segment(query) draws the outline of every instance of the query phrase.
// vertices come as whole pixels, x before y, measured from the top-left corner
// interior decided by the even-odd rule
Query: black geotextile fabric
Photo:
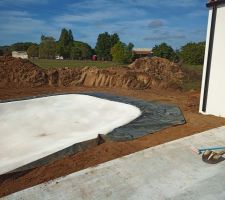
[[[108,100],[120,102],[132,105],[138,107],[142,112],[141,116],[134,120],[128,124],[121,127],[115,129],[111,132],[106,135],[108,137],[112,140],[120,141],[136,139],[150,133],[153,133],[162,129],[172,126],[184,124],[186,122],[182,113],[179,107],[172,105],[160,103],[153,101],[145,101],[138,99],[130,98],[122,96],[117,96],[109,94],[103,93],[82,93],[92,96],[97,97]]]
[[[183,124],[186,122],[182,113],[179,107],[172,105],[161,103],[153,101],[145,101],[138,99],[130,98],[122,96],[117,96],[109,94],[103,93],[57,93],[53,94],[50,94],[27,97],[22,99],[0,100],[0,103],[31,99],[45,97],[58,95],[75,94],[79,94],[88,95],[100,98],[109,100],[129,104],[138,107],[142,113],[139,117],[128,124],[117,128],[112,131],[104,136],[104,138],[99,137],[91,140],[78,143],[54,153],[50,155],[18,168],[8,173],[21,173],[34,168],[45,165],[56,160],[69,155],[75,154],[79,152],[98,145],[102,143],[102,138],[105,141],[109,140],[114,141],[126,141],[138,138],[171,126],[174,126]]]

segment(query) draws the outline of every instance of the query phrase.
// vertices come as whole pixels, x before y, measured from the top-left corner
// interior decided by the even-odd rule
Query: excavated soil
[[[137,89],[164,88],[178,88],[182,81],[183,74],[180,66],[165,59],[157,58],[147,58],[139,59],[128,67],[113,67],[101,69],[96,67],[61,68],[45,70],[36,66],[28,60],[18,59],[10,57],[0,58],[0,87],[33,87],[50,85],[48,86],[74,86],[97,87],[122,88]]]
[[[116,142],[108,141],[104,143],[73,155],[68,156],[38,168],[8,176],[4,175],[0,176],[0,197],[53,179],[59,177],[90,167],[95,166],[101,163],[126,155],[154,146],[170,141],[204,131],[213,128],[225,125],[225,119],[217,117],[198,114],[199,91],[183,92],[172,89],[162,89],[152,87],[151,89],[140,90],[126,89],[117,87],[109,88],[109,86],[102,88],[98,87],[94,88],[84,87],[79,87],[72,85],[66,87],[62,84],[58,84],[57,88],[54,84],[50,84],[48,72],[41,70],[35,66],[33,66],[37,74],[31,74],[35,79],[41,80],[41,84],[38,84],[28,77],[24,77],[24,80],[28,80],[29,84],[21,85],[14,87],[4,79],[4,84],[1,85],[0,90],[0,99],[3,100],[15,98],[29,97],[30,96],[66,92],[104,92],[122,96],[133,97],[145,100],[150,100],[176,104],[181,108],[187,122],[185,125],[177,126],[165,129],[156,133],[147,135],[138,139],[126,142]],[[9,82],[15,83],[20,82],[20,80],[12,78],[16,76],[8,74],[17,73],[16,70],[12,73],[9,71],[7,76]],[[43,74],[44,73],[44,77],[47,75],[48,82],[42,80]],[[72,69],[70,73],[75,73]],[[10,87],[6,87],[8,83]],[[1,73],[0,76],[3,77]]]

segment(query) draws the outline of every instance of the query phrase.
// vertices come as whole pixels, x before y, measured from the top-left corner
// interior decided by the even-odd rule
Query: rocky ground
[[[169,62],[165,59],[165,65],[160,62],[160,67],[154,67],[147,62],[158,62],[156,57],[155,60],[142,60],[147,65],[139,65],[138,62],[124,69],[113,69],[115,72],[105,69],[86,68],[80,69],[67,69],[65,68],[51,71],[46,71],[32,65],[33,73],[26,73],[26,69],[27,65],[31,65],[27,60],[25,65],[20,59],[21,66],[26,66],[18,69],[14,64],[15,69],[6,69],[3,59],[0,62],[0,100],[25,97],[41,94],[45,94],[63,92],[105,92],[113,94],[137,98],[147,100],[164,102],[179,105],[187,122],[185,125],[168,128],[132,141],[124,142],[113,142],[109,141],[95,147],[86,150],[77,154],[71,155],[38,168],[8,176],[0,176],[0,197],[34,185],[48,181],[61,176],[64,176],[73,172],[97,165],[104,162],[154,146],[183,137],[187,136],[220,126],[225,125],[225,119],[212,116],[206,116],[198,113],[199,95],[199,91],[182,92],[174,88],[173,83],[171,87],[165,87],[165,83],[168,83],[171,79],[174,80],[182,81],[182,72],[178,66],[173,69]],[[90,72],[97,70],[96,74],[100,74],[105,70],[115,75],[114,77],[122,77],[120,70],[128,75],[131,71],[135,81],[138,80],[134,70],[139,74],[138,69],[146,76],[148,80],[156,80],[157,83],[155,87],[152,81],[151,84],[147,81],[145,85],[147,89],[139,90],[143,87],[138,87],[136,91],[133,87],[120,87],[123,82],[117,85],[111,83],[106,85],[92,84],[96,81],[95,77],[92,82],[90,78],[84,78],[91,84],[84,84],[84,82],[80,85],[73,85],[74,81],[77,81],[76,77],[81,81],[82,70]],[[64,80],[62,74],[69,77],[66,82],[58,80]],[[51,78],[53,73],[58,73],[57,78]],[[15,62],[10,57],[8,62]],[[138,83],[144,84],[144,80]],[[156,78],[159,74],[160,78]],[[76,76],[71,75],[74,73]]]

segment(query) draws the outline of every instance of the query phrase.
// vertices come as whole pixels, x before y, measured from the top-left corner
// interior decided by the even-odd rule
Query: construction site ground
[[[0,88],[0,98],[1,100],[22,98],[36,95],[72,92],[76,93],[81,92],[103,92],[123,96],[131,97],[141,99],[148,101],[156,101],[169,103],[178,105],[181,109],[187,122],[185,125],[177,126],[165,129],[161,131],[142,137],[138,139],[126,142],[107,142],[74,155],[68,156],[61,159],[35,169],[29,170],[22,173],[18,173],[11,175],[4,175],[0,176],[0,197],[53,179],[64,176],[83,169],[94,166],[104,162],[108,161],[136,152],[174,140],[202,132],[207,130],[225,125],[225,119],[212,116],[206,116],[198,113],[199,95],[199,91],[182,92],[177,90],[171,89],[164,90],[162,89],[137,90],[114,88],[108,88],[70,87],[66,87],[40,86],[42,87],[27,88],[17,87],[9,88]]]
[[[8,196],[2,200],[12,200],[16,199],[31,200],[47,199],[62,200],[73,200],[74,198],[80,200],[92,199],[123,200],[153,200],[157,199],[176,200],[188,200],[192,199],[205,200],[216,200],[225,198],[225,176],[224,172],[225,162],[223,161],[217,164],[208,164],[202,161],[201,156],[195,153],[191,150],[190,146],[201,147],[206,146],[225,145],[225,126],[221,127],[163,144],[123,157],[77,172],[68,175],[21,191]]]

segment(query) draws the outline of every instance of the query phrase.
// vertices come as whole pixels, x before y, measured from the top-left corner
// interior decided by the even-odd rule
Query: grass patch
[[[204,65],[193,65],[183,64],[182,67],[184,70],[193,71],[197,73],[202,74],[203,66]]]
[[[100,61],[82,60],[63,60],[39,59],[31,59],[30,61],[36,65],[42,68],[50,68],[67,67],[71,68],[78,67],[83,67],[87,66],[92,67],[98,67],[102,68],[107,67],[114,67],[118,66],[122,67],[127,65],[120,64],[110,61]]]
[[[196,90],[200,91],[201,87],[202,74],[203,66],[204,65],[190,65],[184,64],[183,66],[182,64],[182,69],[185,75],[184,78],[182,86],[182,90],[185,91]]]

